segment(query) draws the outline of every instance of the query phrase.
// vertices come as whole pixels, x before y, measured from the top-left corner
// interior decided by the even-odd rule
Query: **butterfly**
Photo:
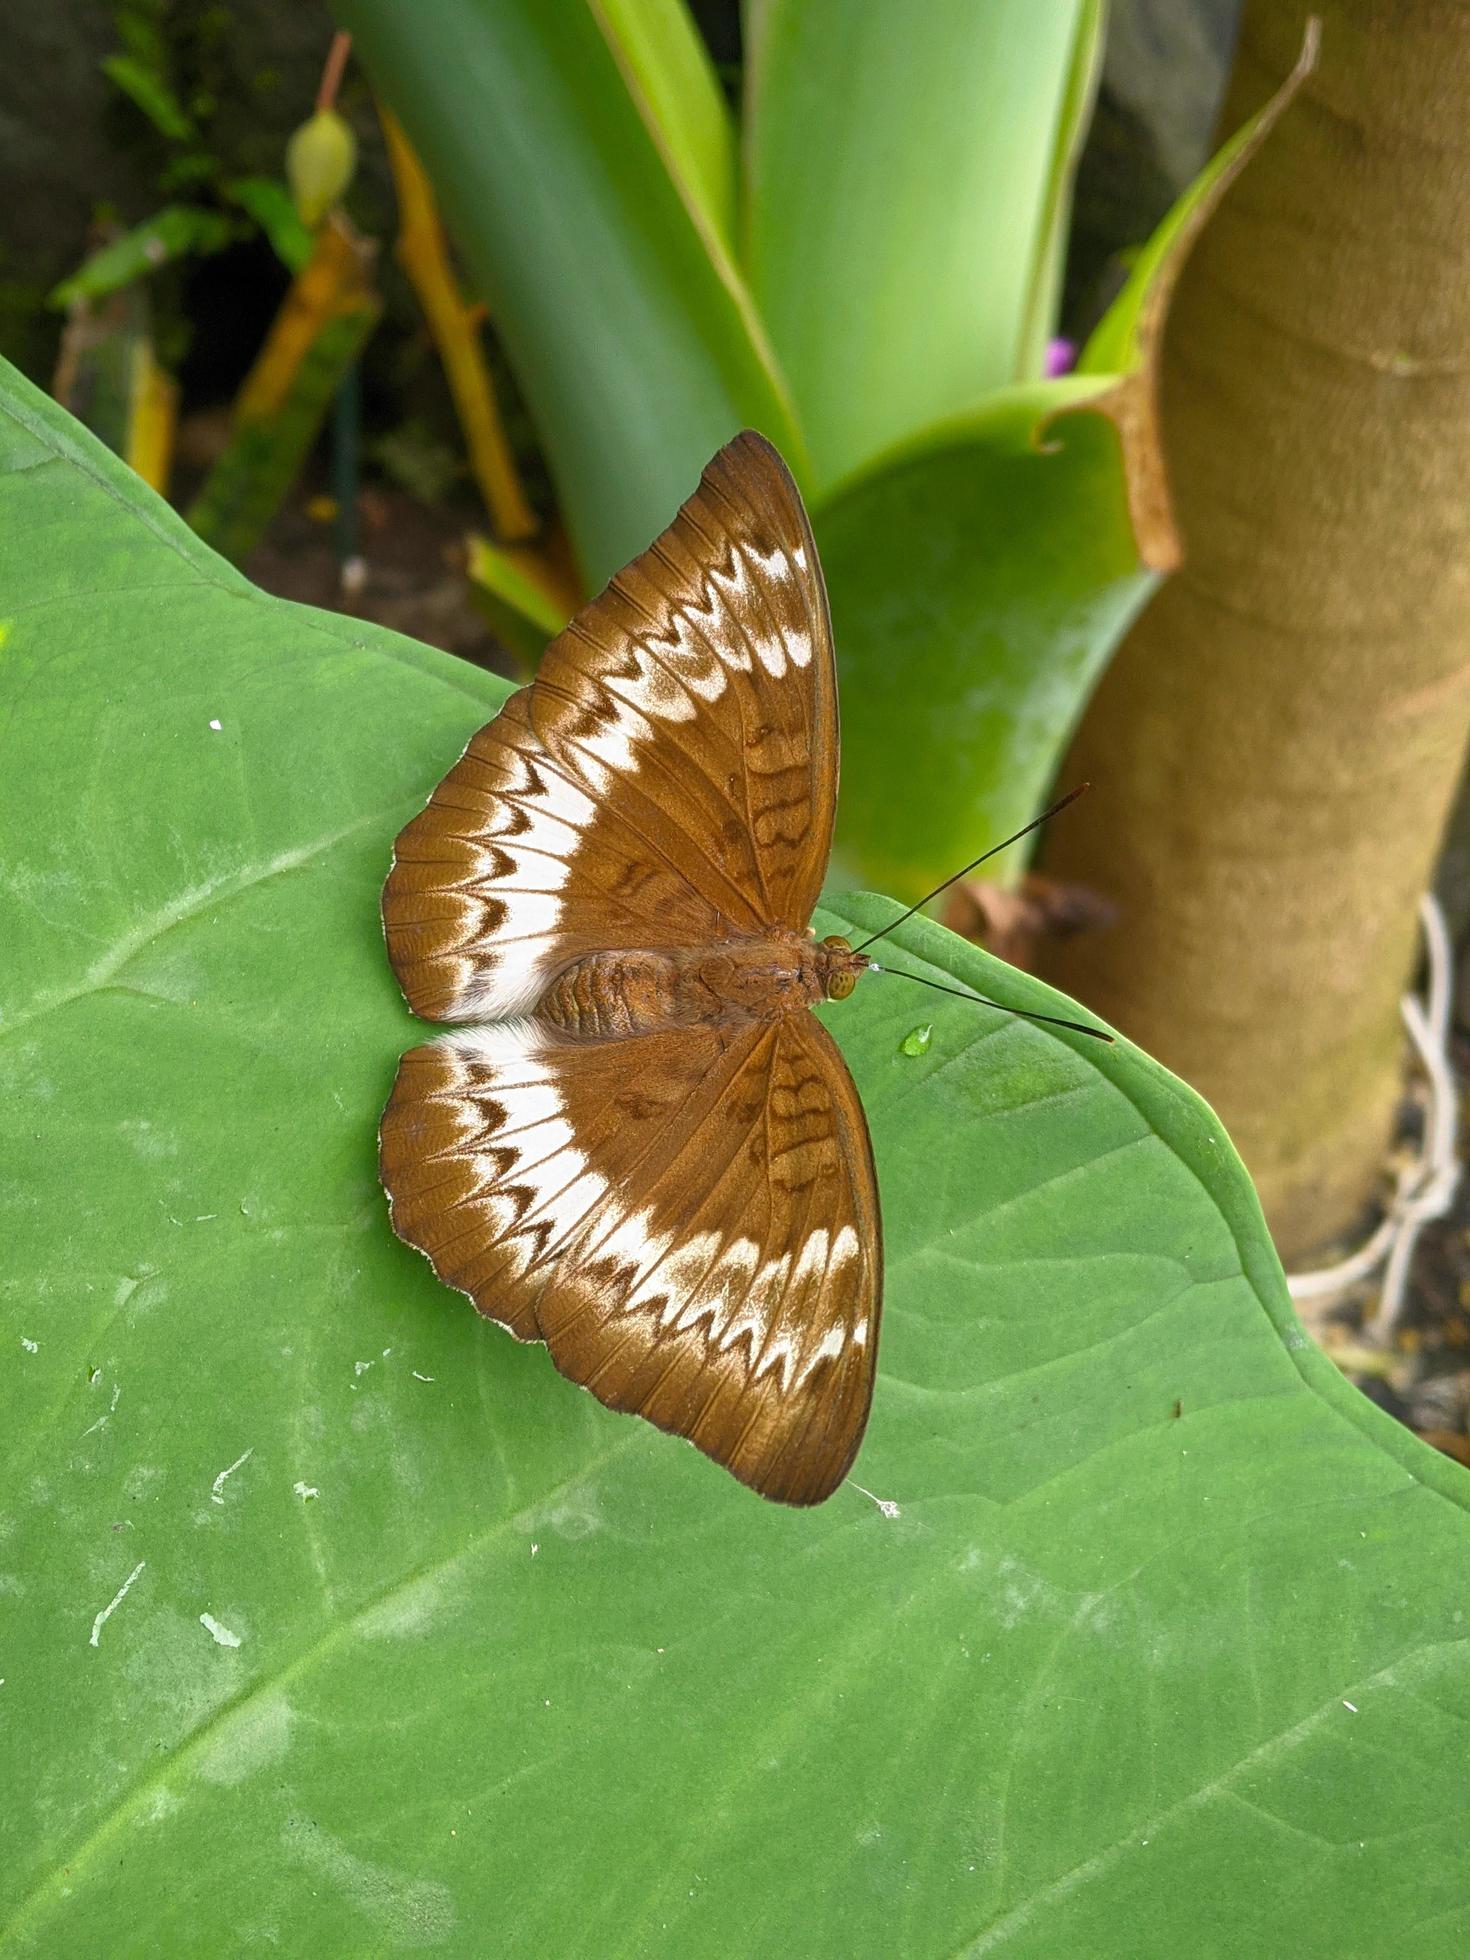
[[[557,1368],[606,1403],[686,1438],[763,1496],[797,1506],[824,1501],[848,1473],[863,1435],[873,1391],[881,1295],[881,1227],[872,1149],[858,1093],[836,1044],[809,1007],[850,995],[869,960],[836,936],[818,942],[808,925],[829,861],[838,779],[838,712],[830,617],[812,532],[794,481],[771,443],[746,431],[718,452],[670,527],[573,618],[546,650],[534,682],[508,699],[398,838],[381,908],[391,963],[414,1013],[456,1030],[403,1056],[380,1130],[380,1163],[395,1232],[427,1255],[438,1275],[522,1341],[544,1341]]]

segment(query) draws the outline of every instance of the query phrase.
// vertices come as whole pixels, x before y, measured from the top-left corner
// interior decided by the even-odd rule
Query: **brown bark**
[[[1428,883],[1470,727],[1470,5],[1461,0],[1314,0],[1322,20],[1321,65],[1204,232],[1185,268],[1164,337],[1160,377],[1163,436],[1187,558],[1121,647],[1079,731],[1064,779],[1092,778],[1091,807],[1052,836],[1047,874],[1091,885],[1118,906],[1119,926],[1051,950],[1046,970],[1199,1088],[1215,1104],[1252,1170],[1283,1254],[1299,1258],[1351,1226],[1374,1190],[1399,1090],[1402,1044],[1396,1003],[1415,963],[1417,899]],[[1294,0],[1250,0],[1222,128],[1232,129],[1260,104],[1296,60],[1308,9]]]

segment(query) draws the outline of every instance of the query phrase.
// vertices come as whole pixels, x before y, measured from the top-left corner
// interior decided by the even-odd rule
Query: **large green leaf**
[[[1104,0],[1087,0],[1081,9],[1062,101],[1057,114],[1052,155],[1016,368],[1017,379],[1034,379],[1048,371],[1046,355],[1057,330],[1063,277],[1068,252],[1074,177],[1089,131],[1101,64],[1107,18]]]
[[[672,176],[727,250],[733,247],[737,196],[735,133],[733,119],[703,43],[683,0],[589,0],[649,131],[662,151]]]
[[[807,440],[816,493],[912,432],[972,406],[990,391],[1027,378],[1048,260],[1064,201],[1064,160],[1086,115],[1098,10],[1092,0],[926,0],[898,7],[885,0],[762,0],[752,12],[747,70],[745,251],[751,283],[788,379]]]
[[[589,584],[595,587],[648,542],[714,449],[744,425],[759,427],[800,463],[800,446],[752,306],[726,245],[714,184],[720,137],[708,124],[717,102],[684,98],[685,121],[672,120],[670,86],[697,60],[671,31],[667,6],[584,0],[440,0],[432,7],[404,7],[399,0],[336,0],[336,12],[429,169],[455,237],[493,311],[546,449]]]
[[[1109,651],[1155,582],[1142,564],[1128,504],[1118,426],[1094,406],[1098,384],[1068,379],[1000,392],[974,415],[956,421],[885,457],[817,512],[815,522],[828,581],[841,671],[844,755],[838,843],[848,864],[868,880],[914,898],[1032,817],[1051,783],[1059,754]]]
[[[374,1120],[411,1027],[384,963],[375,904],[392,834],[499,696],[493,680],[380,631],[256,594],[51,405],[10,379],[0,417],[0,664],[4,1327],[0,1379],[0,1946],[6,1954],[315,1953],[1096,1956],[1452,1954],[1466,1938],[1467,1478],[1371,1410],[1302,1338],[1245,1177],[1209,1111],[1150,1061],[876,977],[831,1014],[870,1111],[884,1194],[891,1281],[878,1401],[857,1476],[896,1516],[853,1488],[805,1515],[764,1506],[692,1451],[601,1407],[476,1316],[390,1235],[374,1174]],[[919,921],[890,958],[1043,1009],[1055,997]],[[877,926],[892,901],[860,899],[824,923]],[[927,1053],[900,1052],[916,1021],[934,1027]]]

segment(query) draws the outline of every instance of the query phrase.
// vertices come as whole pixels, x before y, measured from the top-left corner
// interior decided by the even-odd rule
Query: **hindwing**
[[[687,1438],[765,1496],[800,1505],[822,1501],[846,1475],[861,1438],[872,1393],[881,1285],[880,1235],[870,1147],[857,1093],[830,1035],[807,1013],[730,1030],[698,1028],[604,1043],[577,1043],[529,1022],[463,1031],[405,1055],[381,1129],[382,1169],[398,1234],[427,1253],[439,1275],[523,1340],[545,1340],[558,1367],[606,1402]]]

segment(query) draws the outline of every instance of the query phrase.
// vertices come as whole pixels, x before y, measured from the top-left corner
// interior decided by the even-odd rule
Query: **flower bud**
[[[300,218],[309,227],[316,227],[339,201],[352,181],[356,159],[356,141],[350,126],[335,110],[320,110],[294,132],[287,144],[285,161],[287,178]]]

